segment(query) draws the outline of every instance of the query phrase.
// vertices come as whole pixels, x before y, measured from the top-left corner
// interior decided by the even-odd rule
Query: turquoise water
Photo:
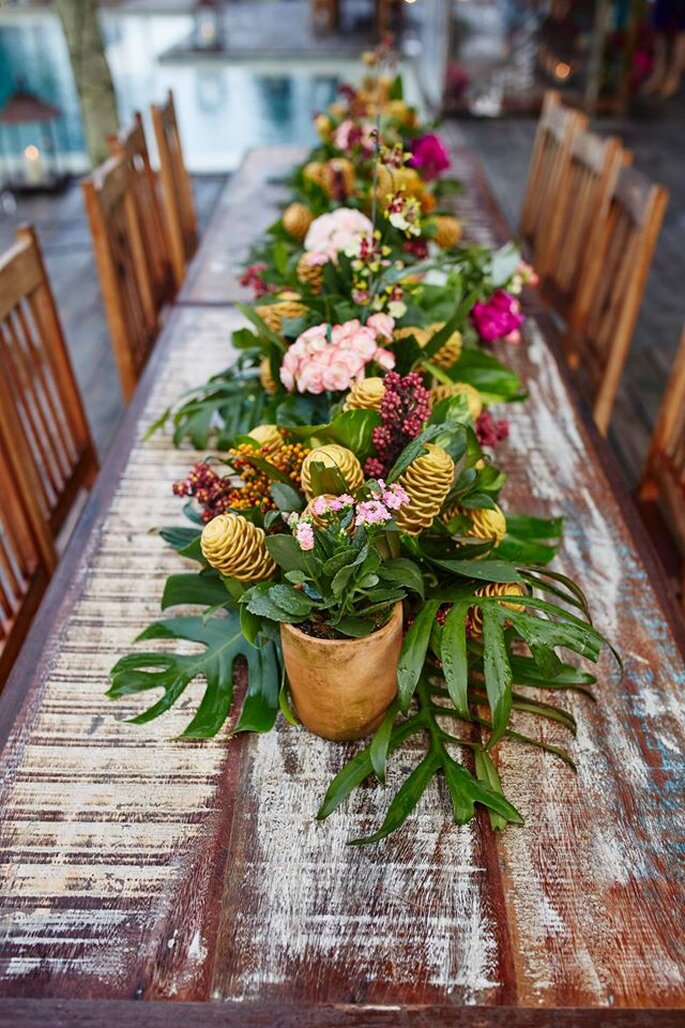
[[[283,62],[226,63],[212,59],[193,58],[182,62],[164,63],[159,56],[192,33],[192,19],[188,16],[163,16],[110,13],[103,18],[107,52],[115,84],[121,123],[127,123],[133,111],[140,108],[146,116],[150,102],[161,99],[169,87],[173,88],[187,162],[193,172],[223,171],[235,167],[249,146],[281,142],[305,145],[313,142],[312,115],[326,106],[335,96],[339,82],[359,76],[359,65],[354,61],[308,60],[304,66]],[[56,125],[60,150],[67,153],[72,171],[84,171],[86,162],[79,110],[66,47],[58,20],[48,12],[0,13],[0,104],[18,83],[59,106],[65,113]],[[8,135],[6,128],[2,136],[2,148],[14,153],[20,148],[16,134]],[[21,146],[45,141],[35,137],[37,129],[21,130]]]

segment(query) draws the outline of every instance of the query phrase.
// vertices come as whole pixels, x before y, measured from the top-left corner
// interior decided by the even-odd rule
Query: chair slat
[[[171,252],[172,264],[176,287],[180,288],[185,276],[186,263],[192,258],[197,247],[197,223],[191,183],[185,164],[174,104],[173,92],[169,90],[164,106],[152,105],[151,112],[160,164],[163,203]]]
[[[568,170],[561,183],[553,210],[546,241],[536,265],[536,269],[541,279],[541,294],[563,318],[567,318],[575,300],[586,263],[591,241],[597,230],[597,226],[605,222],[609,215],[611,198],[625,154],[617,139],[603,139],[590,132],[582,130],[575,133],[571,146]]]
[[[564,343],[571,367],[581,368],[589,381],[594,396],[593,415],[600,432],[606,433],[641,302],[651,261],[668,200],[668,191],[628,165],[623,164],[619,167],[610,196],[607,217],[598,219],[587,243],[587,258],[583,263],[578,287],[568,315],[568,324]]]
[[[559,94],[554,91],[547,91],[537,128],[519,226],[520,235],[528,247],[530,258],[537,269],[547,247],[547,237],[553,220],[557,198],[565,189],[570,167],[572,145],[576,134],[586,127],[587,119],[583,114],[563,106]]]
[[[134,195],[133,181],[126,159],[122,156],[110,158],[81,183],[90,225],[105,309],[125,401],[130,399],[151,351],[158,329],[158,313]]]
[[[157,312],[173,297],[175,286],[172,269],[168,233],[160,198],[157,177],[151,165],[142,117],[139,112],[135,112],[133,125],[121,136],[109,136],[108,141],[111,156],[125,160],[129,171],[130,183],[141,235],[141,240]]]

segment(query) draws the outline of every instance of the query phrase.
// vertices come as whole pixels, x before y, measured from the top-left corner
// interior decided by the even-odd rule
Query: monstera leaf
[[[195,715],[182,734],[183,738],[205,739],[215,735],[231,713],[234,697],[234,672],[236,661],[242,657],[247,662],[248,688],[235,731],[267,731],[272,728],[277,714],[280,682],[280,666],[275,644],[269,641],[256,648],[244,639],[238,612],[230,611],[226,617],[213,617],[207,620],[200,616],[177,617],[153,623],[138,637],[138,641],[155,639],[192,641],[204,645],[203,653],[190,655],[164,652],[132,653],[120,659],[111,671],[111,685],[107,695],[114,699],[161,688],[163,694],[152,706],[130,720],[139,724],[150,721],[169,710],[193,680],[201,676],[206,682],[205,692]]]

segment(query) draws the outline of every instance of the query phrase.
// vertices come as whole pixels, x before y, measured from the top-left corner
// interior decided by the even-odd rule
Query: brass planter
[[[293,625],[281,624],[281,640],[291,696],[298,718],[308,730],[321,737],[336,741],[360,739],[375,731],[397,693],[397,668],[402,642],[402,604],[398,601],[389,620],[381,629],[362,639],[319,639],[306,634]]]

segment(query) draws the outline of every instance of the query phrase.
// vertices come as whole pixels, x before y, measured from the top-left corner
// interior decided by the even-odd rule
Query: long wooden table
[[[141,443],[143,428],[183,391],[231,362],[230,334],[241,318],[215,294],[207,306],[186,300],[171,316],[0,703],[0,792],[0,1024],[319,1025],[683,1025],[682,874],[677,863],[682,830],[683,628],[609,458],[585,417],[553,353],[553,337],[543,314],[528,318],[525,345],[505,353],[527,382],[531,399],[507,410],[512,434],[497,456],[509,474],[507,509],[566,516],[566,537],[557,566],[578,578],[588,592],[597,626],[619,647],[626,665],[621,679],[607,654],[599,666],[598,704],[570,698],[580,726],[571,747],[578,775],[540,751],[502,746],[500,767],[507,794],[526,817],[526,825],[494,836],[484,816],[463,828],[449,824],[447,796],[434,784],[403,830],[373,848],[348,848],[345,841],[378,826],[388,800],[380,789],[361,790],[323,824],[313,818],[327,783],[344,761],[345,749],[284,725],[266,736],[184,743],[175,739],[199,699],[196,688],[165,718],[140,728],[122,720],[140,709],[140,701],[109,703],[104,697],[109,667],[154,616],[166,574],[179,570],[179,560],[149,529],[181,520],[181,503],[170,490],[197,456],[159,436]],[[493,244],[506,232],[473,156],[461,153],[457,168],[469,187],[461,208],[473,235]],[[189,281],[196,290],[208,265],[237,260],[230,236],[216,226],[207,234]],[[224,223],[240,230],[251,209],[231,210],[227,196]],[[402,752],[394,758],[391,785],[403,777]],[[544,727],[545,739],[559,741],[554,725]]]

